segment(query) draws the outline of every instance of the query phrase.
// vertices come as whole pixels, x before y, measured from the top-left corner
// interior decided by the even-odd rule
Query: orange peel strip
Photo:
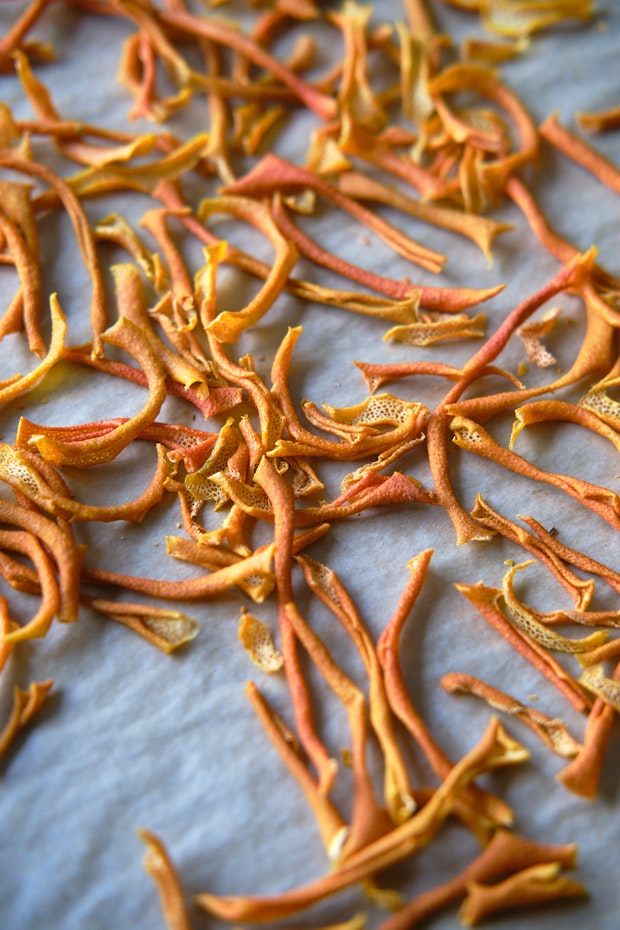
[[[380,237],[396,252],[412,262],[420,264],[424,261],[431,270],[440,271],[445,260],[445,256],[420,246],[409,237],[354,200],[341,193],[338,188],[323,179],[313,172],[293,164],[270,152],[247,174],[232,185],[224,188],[224,193],[255,197],[265,197],[278,192],[285,193],[308,189],[312,190],[349,214],[359,222]]]
[[[61,357],[64,348],[67,329],[66,319],[59,305],[56,295],[52,294],[50,298],[50,308],[52,323],[52,331],[50,345],[46,355],[32,371],[25,375],[16,375],[4,381],[0,381],[0,404],[7,403],[26,393],[40,383],[46,375],[54,367]]]
[[[350,197],[385,204],[419,220],[468,238],[478,246],[489,263],[491,262],[491,248],[496,236],[513,229],[510,225],[485,217],[434,204],[423,203],[410,196],[354,171],[341,173],[337,180],[338,190]]]
[[[565,562],[579,569],[601,577],[616,591],[620,594],[620,573],[598,561],[577,550],[563,544],[550,533],[537,521],[532,517],[525,515],[518,515],[537,535],[546,545],[552,551]]]
[[[91,313],[91,324],[95,341],[94,350],[97,355],[101,352],[100,337],[107,324],[106,298],[103,276],[96,251],[94,237],[84,210],[78,198],[68,183],[44,165],[19,156],[12,151],[3,150],[0,154],[0,166],[37,179],[49,185],[62,203],[71,221],[82,257],[92,285]]]
[[[52,0],[33,0],[7,32],[0,40],[0,70],[9,66],[13,52],[20,46],[26,35],[37,22],[47,7],[51,4]]]
[[[442,341],[454,339],[481,339],[485,334],[486,318],[485,314],[477,314],[474,318],[464,314],[459,314],[447,319],[434,319],[422,320],[407,324],[393,327],[384,334],[384,341],[393,340],[407,345],[424,347]]]
[[[166,654],[171,654],[194,639],[198,634],[200,627],[196,620],[180,611],[137,604],[84,597],[84,601],[90,608],[131,629]]]
[[[471,695],[481,698],[492,708],[518,718],[534,732],[550,748],[560,756],[572,758],[578,754],[583,746],[571,735],[563,721],[557,718],[552,718],[534,708],[528,707],[515,698],[487,684],[474,676],[462,673],[448,673],[443,676],[440,683],[443,688],[450,693],[458,693]]]
[[[250,921],[275,919],[288,916],[360,881],[418,851],[431,841],[452,809],[460,793],[472,779],[489,770],[523,762],[529,757],[527,751],[507,735],[497,720],[493,720],[477,745],[457,763],[443,783],[433,794],[426,805],[405,822],[349,857],[339,868],[310,884],[275,896],[253,897],[220,897],[210,894],[199,894],[196,899],[197,904],[214,915],[229,921]]]
[[[20,294],[23,324],[28,340],[30,350],[41,359],[45,353],[45,347],[40,327],[40,315],[42,291],[39,264],[36,256],[32,251],[16,220],[5,211],[4,207],[0,207],[0,234],[4,237],[8,248],[13,257],[20,282]]]
[[[264,316],[280,293],[289,274],[297,260],[297,251],[293,245],[284,238],[278,229],[267,206],[244,197],[220,196],[207,200],[203,200],[199,209],[199,215],[202,220],[213,213],[224,212],[250,223],[263,232],[271,242],[275,251],[275,260],[260,292],[244,309],[236,312],[222,311],[207,327],[208,331],[221,342],[235,343],[243,331],[257,322]]]
[[[407,563],[410,577],[393,614],[380,636],[377,645],[377,656],[383,670],[386,694],[393,712],[411,735],[423,753],[434,773],[441,779],[445,779],[454,765],[437,743],[412,702],[405,684],[398,652],[400,639],[404,625],[419,595],[428,571],[433,551],[429,549],[422,552]],[[513,815],[508,805],[472,784],[465,789],[461,800],[456,803],[455,811],[483,841],[487,839],[488,831],[501,825],[508,826],[513,823]]]
[[[62,622],[73,622],[78,619],[79,601],[79,586],[80,574],[83,558],[83,548],[76,543],[69,525],[65,523],[61,526],[31,508],[11,503],[0,498],[0,521],[17,526],[36,536],[43,544],[56,564],[60,594],[60,606],[57,618]]]
[[[620,498],[613,491],[576,478],[558,473],[547,472],[538,468],[520,456],[501,446],[480,425],[464,417],[458,416],[451,419],[450,428],[453,432],[453,442],[459,447],[476,453],[516,473],[548,484],[558,488],[598,515],[616,529],[620,531]]]
[[[419,299],[419,290],[415,285],[387,278],[355,265],[322,248],[293,222],[285,209],[281,196],[275,193],[273,201],[274,218],[282,232],[295,246],[301,255],[317,264],[353,281],[358,284],[379,292],[398,301],[393,307],[394,317],[390,314],[388,318],[393,319],[397,322],[406,322],[415,317],[415,309]]]
[[[578,754],[556,777],[567,789],[585,798],[592,799],[596,796],[604,762],[606,749],[616,715],[616,710],[598,696],[590,709],[586,726],[583,748]],[[616,664],[612,677],[615,682],[620,682],[620,664]]]
[[[620,106],[616,106],[602,111],[593,112],[589,111],[587,112],[583,111],[575,114],[576,121],[580,129],[587,132],[605,132],[620,127]]]
[[[127,575],[103,570],[85,568],[81,574],[85,583],[114,585],[158,598],[180,600],[197,600],[219,595],[251,577],[258,574],[264,574],[270,571],[274,553],[274,545],[269,545],[246,558],[204,576],[180,581],[167,581]]]
[[[4,755],[19,732],[29,723],[45,701],[54,683],[52,679],[44,682],[32,682],[27,692],[17,687],[13,691],[13,707],[9,719],[0,733],[0,757]]]
[[[275,645],[269,626],[257,618],[246,609],[242,608],[238,631],[238,637],[252,662],[265,673],[273,674],[281,670],[284,664],[282,655]]]
[[[496,511],[478,494],[471,514],[474,519],[490,529],[499,533],[528,551],[544,564],[572,596],[578,611],[584,611],[590,602],[594,592],[594,583],[591,579],[585,580],[573,573],[546,543],[520,525],[514,523]]]
[[[381,923],[380,930],[408,930],[441,908],[465,895],[468,883],[472,881],[485,882],[496,880],[506,875],[542,862],[560,862],[564,868],[575,868],[577,845],[550,846],[542,845],[500,828],[482,852],[460,873],[446,882],[416,896],[410,903],[406,903],[401,910]]]
[[[36,458],[18,449],[0,443],[0,478],[30,499],[48,513],[76,521],[87,521],[108,522],[120,520],[140,523],[155,505],[161,501],[165,492],[164,481],[174,473],[175,466],[168,458],[163,446],[157,445],[157,463],[155,471],[148,485],[136,499],[122,504],[95,506],[82,503],[50,487],[37,469]]]
[[[598,631],[587,637],[578,639],[569,639],[548,628],[543,621],[543,615],[522,603],[517,597],[514,591],[514,577],[517,572],[533,564],[534,559],[526,562],[514,565],[510,564],[510,568],[503,578],[502,587],[503,598],[509,615],[512,620],[526,636],[545,648],[554,651],[571,654],[586,653],[607,641],[607,631]]]
[[[191,924],[179,878],[171,859],[163,843],[156,834],[148,830],[140,829],[137,834],[146,845],[146,851],[143,861],[144,867],[155,883],[159,894],[161,907],[168,930],[191,930]]]
[[[349,594],[335,572],[327,566],[303,554],[297,557],[309,587],[337,618],[349,635],[363,662],[369,681],[368,701],[370,721],[383,754],[385,767],[384,784],[384,800],[393,822],[400,823],[407,819],[416,807],[410,779],[404,758],[396,739],[395,723],[387,697],[381,667],[371,638]]]
[[[502,36],[519,38],[526,37],[535,32],[540,31],[567,20],[579,20],[586,21],[592,18],[593,8],[591,0],[553,0],[549,3],[537,2],[533,3],[529,0],[484,0],[480,5],[482,26],[486,29]]]
[[[587,892],[583,885],[574,879],[561,875],[561,864],[553,862],[532,866],[516,873],[496,885],[488,886],[474,881],[468,884],[467,897],[459,912],[459,919],[465,927],[475,926],[487,916],[498,912],[507,911],[512,914],[518,908],[547,903],[570,898],[587,896]]]
[[[592,665],[583,669],[578,682],[585,688],[613,708],[618,713],[620,713],[620,683],[606,676],[602,665]]]
[[[515,422],[512,429],[510,441],[510,448],[512,448],[515,440],[523,429],[533,424],[557,421],[570,422],[591,430],[611,442],[620,453],[620,434],[587,408],[585,404],[575,404],[552,399],[546,399],[522,405],[515,412]]]
[[[478,583],[474,585],[456,584],[456,589],[474,606],[484,619],[500,633],[514,649],[518,652],[556,687],[580,713],[591,705],[580,685],[575,680],[548,652],[524,634],[509,621],[499,606],[501,591]]]
[[[351,762],[353,778],[352,810],[348,833],[341,853],[345,860],[384,834],[389,827],[389,819],[380,808],[375,795],[367,764],[368,725],[366,700],[363,693],[335,662],[323,642],[300,614],[293,602],[283,605],[282,610],[296,635],[330,688],[343,705],[349,721],[351,744]]]
[[[614,193],[620,194],[620,172],[617,167],[606,159],[585,142],[563,127],[559,122],[556,114],[551,114],[539,128],[539,132],[542,137],[569,158],[593,175]]]
[[[269,739],[276,749],[291,775],[294,777],[315,816],[324,847],[330,859],[335,861],[341,848],[347,828],[345,822],[335,807],[309,772],[300,755],[294,742],[294,737],[275,713],[259,690],[252,682],[247,682],[245,692],[253,707]]]
[[[36,614],[25,624],[9,632],[0,634],[2,644],[12,647],[17,643],[45,636],[60,608],[60,594],[52,560],[36,537],[29,532],[0,530],[0,548],[18,552],[29,557],[36,571],[37,582],[41,590],[41,602]]]
[[[46,436],[45,427],[37,427],[38,432],[30,437],[28,445],[37,450],[45,460],[55,465],[69,465],[84,467],[112,461],[148,425],[153,423],[167,395],[163,365],[140,330],[128,320],[121,317],[117,323],[103,334],[102,339],[107,343],[124,350],[138,361],[147,379],[149,394],[148,400],[140,412],[108,433],[105,437],[77,440],[73,442],[59,440]]]

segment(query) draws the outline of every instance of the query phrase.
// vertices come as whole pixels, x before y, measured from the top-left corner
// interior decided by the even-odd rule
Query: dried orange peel
[[[0,269],[13,288],[0,322],[0,342],[19,341],[26,374],[1,373],[0,406],[7,434],[16,412],[50,396],[49,418],[28,411],[0,444],[0,574],[9,587],[36,604],[29,613],[0,598],[0,666],[4,675],[50,631],[92,609],[168,655],[189,646],[198,634],[204,601],[264,604],[265,622],[242,605],[238,637],[259,670],[278,674],[266,682],[277,700],[246,684],[250,704],[315,818],[329,868],[316,881],[269,896],[198,894],[198,906],[231,923],[286,918],[355,884],[379,907],[400,907],[382,930],[404,930],[446,902],[465,898],[460,917],[471,926],[494,910],[584,893],[559,870],[574,865],[574,848],[531,845],[506,831],[520,813],[474,781],[479,775],[527,760],[528,753],[494,718],[477,746],[455,765],[417,707],[403,625],[417,601],[437,598],[437,578],[421,597],[432,549],[402,557],[410,576],[393,613],[365,615],[354,585],[381,581],[381,569],[356,552],[353,583],[340,579],[341,544],[396,510],[413,529],[452,521],[457,544],[475,541],[534,557],[568,591],[572,608],[540,611],[520,600],[514,576],[530,562],[511,561],[500,587],[459,582],[463,617],[480,615],[556,689],[587,721],[583,745],[557,720],[467,674],[443,677],[445,688],[464,690],[532,727],[552,750],[573,758],[557,779],[583,798],[596,795],[613,718],[620,708],[619,673],[605,667],[620,654],[620,611],[595,601],[601,581],[611,602],[620,592],[619,572],[556,538],[535,516],[518,519],[490,507],[483,486],[472,509],[465,499],[464,471],[514,473],[536,489],[557,489],[582,505],[607,540],[620,529],[619,492],[576,475],[547,471],[512,448],[525,429],[571,430],[620,450],[619,276],[606,269],[595,247],[582,249],[554,229],[544,212],[545,145],[553,146],[618,193],[619,168],[551,115],[539,125],[498,65],[524,51],[537,31],[592,18],[590,1],[450,0],[455,7],[480,13],[482,26],[508,42],[468,41],[459,56],[423,0],[404,0],[398,23],[377,22],[370,7],[347,0],[336,13],[311,0],[248,3],[249,29],[218,15],[190,11],[183,0],[74,0],[69,11],[95,27],[115,16],[124,34],[118,75],[131,120],[149,120],[148,131],[77,120],[45,80],[52,48],[30,34],[45,26],[50,0],[31,0],[0,38],[0,71],[32,113],[0,105]],[[454,879],[409,902],[376,880],[382,870],[422,852],[453,814],[483,849]],[[451,235],[467,239],[491,263],[524,223],[555,271],[517,302],[487,275],[465,282],[466,258],[452,268]],[[302,400],[300,374],[346,355],[357,334],[389,320],[377,362],[357,363],[370,393],[340,399],[326,380]],[[106,569],[100,554],[122,521],[141,541],[174,512],[175,529],[162,535],[172,567],[156,577]],[[189,930],[190,916],[179,876],[162,840],[149,830],[140,833],[169,930]],[[60,288],[48,298],[54,222],[72,233],[89,295],[86,315]],[[45,700],[51,681],[14,691],[14,706],[0,740],[2,753]],[[82,421],[63,406],[67,371],[79,386],[106,382],[105,410]],[[133,495],[118,493],[106,477],[133,455],[140,464]],[[343,716],[346,742],[340,767],[329,729],[331,702]],[[617,126],[617,107],[576,118],[585,131]],[[309,315],[311,333],[338,318],[339,339],[310,338],[310,363],[300,335]],[[390,255],[382,269],[374,253],[351,248],[352,237]],[[125,381],[143,395],[138,413],[128,411]],[[572,339],[556,301],[580,317]],[[418,753],[426,758],[432,785],[416,782]],[[206,107],[209,131],[193,130],[195,107]],[[509,443],[495,439],[507,415],[515,417]],[[334,618],[348,646],[331,650]],[[586,636],[559,633],[558,624],[587,626]],[[101,505],[96,482],[105,482],[114,499]],[[523,355],[541,371],[510,370]],[[360,930],[364,918],[356,915],[340,930]],[[338,363],[338,388],[351,372]],[[572,362],[558,369],[567,342]],[[196,618],[178,607],[194,601]],[[488,300],[488,313],[468,312]]]

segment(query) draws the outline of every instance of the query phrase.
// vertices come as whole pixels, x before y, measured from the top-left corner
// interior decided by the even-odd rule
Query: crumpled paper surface
[[[0,922],[5,930],[108,930],[113,927],[150,930],[163,925],[155,890],[141,866],[143,847],[135,832],[141,826],[160,834],[177,866],[188,898],[197,893],[276,893],[323,875],[327,865],[311,814],[263,733],[242,691],[245,680],[253,679],[291,722],[283,678],[260,675],[236,640],[242,594],[220,600],[186,607],[202,624],[198,638],[179,654],[167,658],[124,628],[85,611],[76,625],[54,627],[45,639],[20,650],[0,684],[5,717],[13,685],[53,677],[56,682],[51,700],[0,767]],[[566,721],[578,738],[586,722],[495,634],[453,588],[453,582],[500,584],[506,558],[522,559],[522,553],[500,540],[457,547],[445,513],[413,506],[371,513],[340,523],[310,553],[339,572],[375,639],[389,618],[408,577],[406,561],[427,547],[435,549],[429,577],[402,642],[402,663],[415,703],[443,748],[457,759],[480,737],[490,711],[472,698],[446,695],[438,682],[445,671],[467,671]],[[553,779],[564,764],[515,721],[506,726],[531,752],[530,763],[484,780],[514,807],[518,831],[542,842],[580,844],[578,875],[592,899],[492,920],[489,927],[616,929],[620,912],[617,866],[619,741],[614,730],[598,799],[591,803],[572,795]],[[340,406],[360,402],[368,392],[353,361],[391,362],[423,357],[461,364],[476,348],[472,342],[419,350],[382,341],[385,324],[334,309],[310,307],[286,296],[241,343],[266,379],[276,347],[289,325],[303,325],[292,369],[294,398]],[[503,74],[539,122],[555,109],[567,126],[577,111],[617,105],[620,8],[609,3],[588,27],[556,29],[534,38],[524,56],[504,66]],[[66,118],[125,126],[129,100],[114,79],[121,40],[131,31],[123,21],[93,20],[63,6],[53,6],[36,34],[53,41],[58,58],[39,72]],[[460,498],[471,507],[477,491],[509,518],[523,512],[556,529],[563,540],[619,568],[620,548],[613,530],[570,498],[456,450],[452,467]],[[412,222],[419,240],[449,255],[440,283],[483,287],[506,281],[507,288],[486,307],[490,332],[513,306],[548,280],[558,265],[544,254],[516,211],[505,204],[492,214],[516,227],[496,241],[492,268],[473,244]],[[539,171],[528,171],[528,180],[556,229],[584,249],[596,243],[603,266],[618,273],[617,236],[620,201],[584,172],[545,146]],[[133,413],[144,400],[141,390],[96,376],[86,394],[80,373],[66,368],[2,415],[2,434],[10,442],[19,414],[41,423],[64,424]],[[180,532],[173,500],[150,515],[143,526],[79,527],[79,537],[89,544],[88,564],[155,577],[190,577],[195,571],[166,557],[164,536]],[[561,425],[526,430],[515,449],[540,464],[619,490],[617,454],[602,438]],[[88,284],[67,218],[52,215],[41,222],[46,283],[57,292],[70,322],[73,343],[87,339]],[[457,873],[477,851],[474,839],[450,825],[430,848],[379,879],[408,898]],[[310,228],[326,247],[380,273],[430,283],[433,277],[403,262],[347,216],[331,211]],[[152,464],[132,452],[96,474],[72,475],[85,498],[104,502],[135,496]],[[346,672],[363,682],[360,661],[330,615],[310,602],[300,586],[300,603]],[[374,926],[383,916],[356,887],[285,926],[319,926],[343,920],[368,907]],[[562,296],[560,320],[546,344],[568,368],[583,334],[583,311],[576,300]],[[570,606],[565,593],[537,567],[517,576],[519,594],[544,610]],[[312,672],[324,734],[335,755],[347,744],[345,716]],[[397,382],[389,390],[432,407],[443,397],[444,385],[431,378]],[[94,221],[114,208],[135,220],[150,205],[146,197],[123,197],[92,202],[87,210]],[[8,337],[0,347],[0,377],[32,365],[20,337]],[[480,31],[476,18],[437,4],[436,14],[456,38]],[[259,237],[224,220],[212,228],[266,259],[271,253]],[[222,306],[241,307],[253,286],[226,270],[221,281]],[[279,142],[283,155],[303,160],[308,127],[300,116]],[[31,114],[12,77],[0,77],[0,97],[19,118]],[[168,403],[160,419],[200,425],[181,403]],[[207,110],[195,104],[183,130],[189,133],[206,129]],[[596,137],[597,146],[620,165],[620,136]],[[413,452],[404,463],[407,472],[430,484],[422,456]],[[515,340],[499,361],[514,372],[526,356]],[[377,14],[390,21],[402,16],[398,2],[377,3]],[[0,8],[0,34],[6,30],[21,5],[9,3]],[[444,930],[458,925],[453,908],[437,916],[431,926]],[[417,758],[411,760],[414,783],[430,784],[430,775]],[[350,801],[345,768],[335,794],[346,812]],[[347,468],[322,473],[331,496]],[[276,629],[274,606],[267,603],[253,611]],[[510,434],[510,422],[499,420],[492,431],[504,443]],[[214,926],[212,918],[196,913],[195,927]],[[555,376],[531,370],[525,383]],[[612,604],[599,581],[600,606]],[[300,276],[320,274],[300,261]],[[191,267],[200,267],[200,251],[194,247]],[[36,152],[48,144],[33,138]]]

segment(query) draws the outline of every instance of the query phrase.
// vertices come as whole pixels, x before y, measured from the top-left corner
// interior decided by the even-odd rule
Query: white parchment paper
[[[192,645],[173,657],[164,656],[125,629],[84,610],[77,625],[55,626],[44,640],[19,649],[0,685],[6,714],[13,685],[54,677],[53,698],[3,762],[0,771],[0,925],[7,930],[153,930],[164,925],[153,885],[142,868],[138,826],[157,831],[169,848],[187,893],[274,893],[313,880],[328,868],[312,816],[267,740],[242,691],[245,680],[254,679],[290,723],[285,681],[260,675],[237,642],[237,623],[244,596],[234,594],[220,601],[188,606],[202,628]],[[473,746],[490,717],[486,705],[443,693],[438,681],[446,671],[464,671],[477,676],[562,719],[582,738],[585,721],[494,633],[454,589],[453,582],[500,584],[506,558],[522,560],[522,552],[502,541],[456,547],[452,527],[444,512],[412,506],[372,512],[335,525],[310,554],[336,569],[377,639],[409,578],[405,562],[427,547],[435,549],[429,576],[402,643],[402,663],[415,703],[446,752],[456,759]],[[509,722],[507,727],[532,752],[529,764],[484,780],[514,807],[518,831],[541,842],[580,844],[579,874],[592,900],[492,921],[488,926],[615,930],[620,914],[616,841],[620,824],[617,727],[610,744],[598,799],[590,803],[567,792],[553,777],[564,765],[527,730]],[[266,318],[240,341],[267,381],[275,349],[290,325],[303,325],[292,368],[294,398],[342,406],[362,401],[368,392],[353,361],[390,362],[422,357],[462,364],[476,348],[471,342],[420,351],[382,341],[386,324],[325,307],[305,306],[285,294]],[[609,107],[620,98],[620,7],[609,2],[588,27],[556,29],[535,38],[523,56],[503,67],[504,78],[521,96],[538,122],[556,109],[569,127],[576,111]],[[35,35],[54,42],[58,58],[38,71],[66,118],[123,127],[130,104],[115,78],[120,43],[131,30],[122,20],[94,19],[58,4],[49,10]],[[450,257],[439,283],[477,287],[506,282],[507,288],[485,308],[490,332],[516,304],[548,280],[558,266],[538,245],[517,211],[504,204],[492,215],[516,227],[496,241],[492,268],[473,244],[398,216],[391,219]],[[510,519],[523,512],[558,530],[561,539],[618,568],[620,551],[614,530],[566,496],[455,450],[452,466],[458,494],[470,508],[478,491]],[[539,169],[527,177],[555,228],[581,248],[597,245],[603,265],[617,274],[620,201],[584,172],[545,147]],[[2,413],[2,436],[11,442],[19,415],[41,423],[64,424],[132,414],[144,401],[143,391],[101,376],[90,376],[88,392],[80,373],[68,367]],[[164,536],[180,532],[174,499],[159,506],[141,526],[78,527],[78,537],[89,545],[87,564],[156,577],[189,577],[197,571],[166,556]],[[603,439],[568,425],[528,429],[517,441],[517,451],[541,465],[619,490],[617,454]],[[46,287],[58,291],[75,345],[87,339],[90,289],[67,218],[50,214],[41,223]],[[306,226],[327,248],[379,273],[434,284],[433,276],[408,265],[345,215],[329,211]],[[380,878],[382,886],[401,889],[407,899],[458,872],[476,852],[475,840],[456,827],[447,827],[427,851]],[[92,473],[70,475],[78,497],[104,502],[135,497],[154,461],[147,445]],[[299,586],[300,604],[346,672],[363,683],[363,670],[345,635]],[[304,928],[344,920],[357,910],[368,909],[374,926],[385,916],[355,888],[284,924]],[[547,343],[563,369],[570,365],[583,336],[583,310],[576,300],[562,297],[560,324]],[[321,725],[335,756],[348,742],[345,716],[310,668]],[[542,610],[571,606],[565,593],[538,567],[518,577],[520,594]],[[93,223],[114,208],[135,221],[150,204],[147,198],[125,196],[87,204]],[[414,378],[391,386],[394,393],[434,406],[444,395],[444,383]],[[8,337],[0,346],[0,378],[33,365],[21,337]],[[300,118],[277,142],[283,154],[303,163],[310,125]],[[255,285],[226,270],[221,281],[221,306],[242,307]],[[458,38],[479,31],[477,19],[439,4],[432,7],[449,33]],[[234,223],[220,222],[221,234],[268,260],[269,246]],[[20,119],[32,116],[13,76],[0,77],[0,97]],[[207,109],[196,104],[178,126],[186,135],[207,129]],[[169,401],[160,419],[200,426],[190,408]],[[430,486],[422,454],[414,452],[400,465]],[[521,344],[510,345],[499,362],[514,371],[525,358]],[[620,164],[620,136],[596,138],[599,148]],[[398,2],[381,0],[375,15],[391,22],[403,15]],[[6,30],[22,6],[8,2],[0,7],[0,34]],[[348,467],[321,473],[331,497]],[[432,925],[442,930],[458,926],[455,909],[436,916]],[[411,756],[414,783],[432,784],[430,772]],[[344,768],[335,795],[347,812],[350,792]],[[2,268],[2,298],[3,307],[14,293],[10,272]],[[254,611],[276,629],[275,609],[268,603]],[[331,278],[300,262],[299,275],[327,282]],[[491,431],[506,443],[511,422],[499,419]],[[199,911],[193,915],[196,929],[218,925]],[[201,263],[196,245],[187,252],[194,272]],[[597,605],[613,605],[600,582]],[[49,144],[34,137],[34,147],[48,158]],[[532,370],[525,381],[556,377]],[[220,516],[203,516],[216,526]]]

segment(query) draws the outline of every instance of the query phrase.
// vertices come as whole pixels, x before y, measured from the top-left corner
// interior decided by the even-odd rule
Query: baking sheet
[[[0,916],[6,930],[131,927],[137,930],[164,926],[154,888],[140,864],[143,849],[135,828],[153,829],[167,843],[188,897],[204,890],[221,894],[278,892],[319,877],[327,866],[311,813],[268,742],[243,693],[244,681],[252,678],[291,722],[284,680],[259,675],[237,642],[237,623],[244,596],[234,594],[216,603],[201,603],[187,608],[202,624],[198,639],[177,655],[167,658],[123,628],[84,611],[76,625],[54,627],[46,638],[20,649],[0,683],[6,717],[13,685],[54,677],[53,698],[2,763],[0,789]],[[412,507],[371,512],[334,527],[310,553],[339,572],[375,639],[389,618],[407,581],[406,561],[427,547],[435,549],[429,577],[401,644],[403,664],[414,702],[447,753],[456,759],[475,743],[489,718],[488,709],[472,699],[445,695],[437,682],[451,670],[473,673],[523,699],[537,694],[534,706],[562,717],[579,737],[585,722],[492,632],[452,587],[453,582],[500,584],[505,560],[522,554],[503,541],[457,547],[445,513]],[[514,806],[518,831],[541,842],[579,842],[579,877],[591,892],[591,900],[492,921],[491,927],[579,927],[616,928],[620,909],[616,861],[619,743],[616,727],[607,756],[599,797],[593,804],[570,794],[553,779],[563,764],[516,723],[509,731],[532,751],[529,764],[486,780]],[[383,342],[384,323],[282,297],[266,319],[240,341],[266,380],[277,345],[290,325],[303,325],[293,364],[293,396],[341,406],[362,401],[367,392],[353,361],[391,362],[419,358],[446,359],[445,347],[423,351]],[[588,27],[555,29],[534,39],[525,56],[505,66],[504,77],[522,96],[537,121],[556,109],[569,126],[575,112],[617,104],[620,7],[609,3]],[[35,35],[53,41],[58,59],[38,71],[66,118],[126,127],[127,95],[114,81],[120,41],[131,31],[122,21],[92,20],[61,5],[51,7]],[[608,526],[567,497],[456,451],[452,461],[459,496],[470,507],[479,489],[495,508],[511,517],[522,511],[559,530],[562,540],[618,567],[618,541]],[[483,287],[507,281],[506,290],[485,307],[490,328],[556,271],[515,211],[504,205],[492,215],[515,225],[515,231],[497,240],[492,268],[472,244],[411,223],[419,239],[450,256],[440,283]],[[618,199],[561,156],[545,149],[540,169],[528,178],[555,227],[582,248],[597,244],[603,265],[617,274]],[[20,414],[40,423],[67,424],[132,413],[142,405],[144,392],[98,377],[85,395],[82,378],[67,368],[58,381],[47,381],[2,415],[2,435],[10,441]],[[88,564],[157,577],[188,577],[196,572],[167,558],[163,537],[179,532],[176,504],[170,500],[139,526],[79,527],[79,537],[89,544]],[[546,468],[567,472],[618,490],[618,464],[612,446],[569,425],[525,431],[516,450]],[[76,345],[88,337],[86,318],[90,290],[67,219],[52,215],[41,223],[46,284],[58,293]],[[477,850],[473,839],[450,826],[428,850],[382,877],[382,884],[411,896],[458,872]],[[330,214],[310,228],[328,248],[380,273],[432,283],[432,276],[409,266],[347,217]],[[72,475],[78,496],[103,502],[134,497],[152,463],[133,450],[94,474]],[[369,910],[373,927],[385,916],[356,888],[285,924],[304,928],[344,920],[357,910]],[[299,587],[300,603],[346,672],[363,682],[363,672],[344,635]],[[558,334],[548,340],[561,368],[568,368],[583,333],[583,313],[577,301],[564,297]],[[328,743],[336,755],[348,739],[345,717],[310,670]],[[565,593],[537,569],[519,579],[519,591],[536,606],[569,607]],[[391,386],[390,391],[433,407],[443,396],[444,384],[416,379]],[[0,346],[0,377],[32,366],[20,337],[8,337]],[[438,4],[433,11],[456,38],[480,31],[476,19]],[[254,286],[226,272],[221,283],[222,304],[241,307]],[[22,119],[31,114],[12,77],[0,77],[0,98]],[[269,247],[230,223],[219,223],[222,235],[268,259]],[[285,156],[303,160],[308,126],[296,125],[279,142]],[[168,402],[159,419],[199,425],[184,405]],[[149,203],[145,198],[122,197],[114,207],[136,221]],[[206,110],[194,105],[190,120],[179,119],[179,130],[188,133],[206,129]],[[422,455],[412,453],[404,463],[407,472],[431,484]],[[620,164],[620,137],[596,137],[597,146]],[[514,345],[499,361],[514,371],[523,359],[522,346]],[[376,10],[387,21],[401,17],[400,4],[384,0]],[[452,364],[466,360],[476,345],[463,343],[449,349]],[[22,6],[10,3],[0,7],[0,34]],[[449,909],[431,924],[441,930],[457,926],[456,913]],[[93,222],[110,212],[112,200],[87,205]],[[322,472],[330,496],[346,469]],[[253,610],[276,629],[275,609],[269,603]],[[335,795],[346,811],[349,801],[345,770]],[[411,759],[415,783],[430,782],[425,766]],[[511,424],[505,419],[492,428],[505,443]],[[211,917],[194,913],[195,928],[217,925]],[[300,277],[318,274],[300,261]],[[610,606],[601,583],[598,604]],[[528,382],[552,375],[531,371]]]

